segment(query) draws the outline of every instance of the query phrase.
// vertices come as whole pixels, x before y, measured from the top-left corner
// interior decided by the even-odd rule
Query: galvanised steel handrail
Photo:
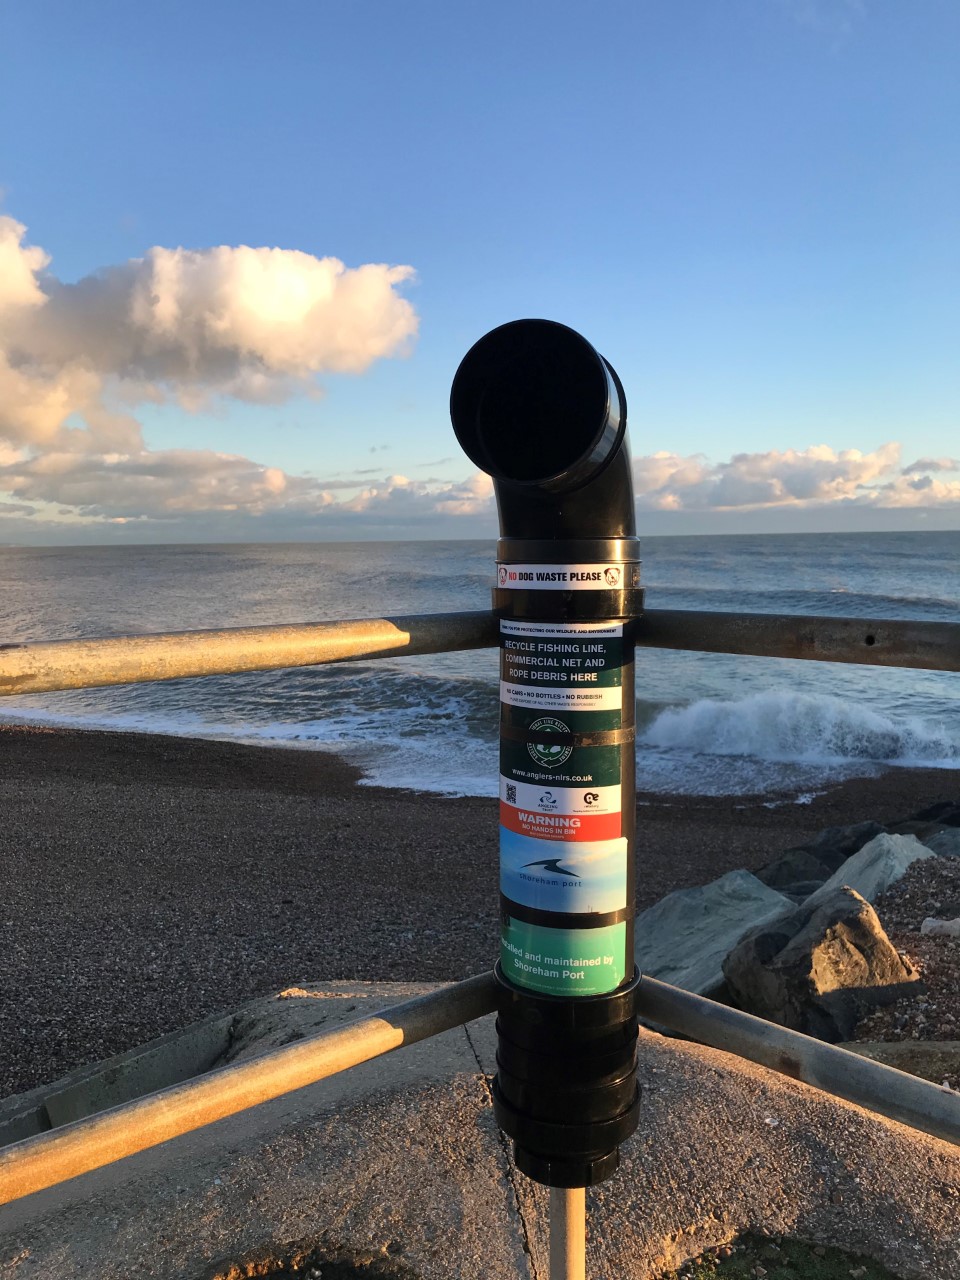
[[[493,973],[481,975],[339,1027],[273,1050],[247,1061],[231,1064],[126,1103],[24,1140],[0,1150],[0,1205],[39,1191],[322,1080],[408,1044],[416,1043],[494,1011],[495,999]]]
[[[495,647],[498,643],[498,618],[491,610],[278,626],[265,626],[49,642],[0,644],[0,696],[326,664],[342,661]],[[639,624],[636,643],[643,647],[960,672],[960,623],[687,611],[647,610]]]
[[[493,1011],[495,1001],[493,977],[489,973],[242,1064],[234,1064],[0,1150],[0,1205],[117,1160]],[[498,618],[492,611],[478,611],[292,626],[248,628],[30,644],[0,644],[0,696],[311,665],[357,659],[492,647],[498,643]],[[638,995],[638,1012],[668,1029],[763,1065],[943,1139],[960,1144],[960,1097],[915,1077],[646,977]],[[960,623],[649,610],[639,625],[638,646],[951,671],[960,671]]]
[[[495,981],[489,972],[243,1062],[232,1064],[0,1149],[0,1206],[317,1082],[406,1045],[416,1043],[493,1012],[496,1001]],[[759,1064],[946,1141],[960,1145],[960,1096],[916,1077],[649,978],[642,979],[636,1005],[641,1016],[684,1035]]]

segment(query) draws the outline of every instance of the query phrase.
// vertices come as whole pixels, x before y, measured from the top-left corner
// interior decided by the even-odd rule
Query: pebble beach
[[[263,994],[297,983],[333,980],[457,980],[491,967],[497,948],[498,815],[495,800],[446,797],[364,786],[357,770],[325,752],[270,748],[165,736],[0,727],[0,869],[4,945],[0,950],[0,1091],[6,1097]],[[638,797],[638,908],[650,905],[671,890],[703,883],[738,867],[755,868],[825,827],[869,819],[891,822],[956,793],[956,772],[944,770],[893,770],[879,778],[846,781],[800,805],[785,797]]]

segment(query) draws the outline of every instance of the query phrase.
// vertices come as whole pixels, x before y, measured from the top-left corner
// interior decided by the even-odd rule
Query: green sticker
[[[621,749],[618,745],[572,746],[567,742],[556,742],[555,735],[573,731],[567,720],[555,717],[539,716],[530,724],[530,732],[538,734],[540,741],[529,744],[502,738],[500,744],[500,772],[511,781],[562,786],[615,786],[621,782]],[[552,731],[546,720],[564,727]]]
[[[501,935],[501,966],[506,977],[517,986],[547,994],[562,996],[588,996],[604,994],[616,989],[625,979],[625,956],[626,922],[592,929],[559,929],[534,925],[507,916],[503,924]]]
[[[584,711],[563,709],[556,714],[568,727],[573,734],[590,734],[605,731],[616,731],[622,728],[622,710],[619,705],[615,710],[588,710]],[[522,730],[529,730],[532,725],[553,712],[508,705],[501,702],[501,724],[507,727]]]

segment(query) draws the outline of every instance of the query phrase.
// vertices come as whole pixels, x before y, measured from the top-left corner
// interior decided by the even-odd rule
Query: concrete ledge
[[[240,1061],[407,999],[436,989],[436,984],[329,983],[321,989],[290,988],[268,998],[253,1001],[233,1012],[203,1020],[103,1061],[80,1068],[59,1081],[0,1101],[0,1147],[103,1111],[234,1062]],[[317,1001],[340,1001],[340,1004],[322,1004]]]
[[[215,1066],[229,1047],[236,1014],[200,1022],[104,1061],[79,1069],[53,1085],[43,1086],[0,1102],[0,1147],[94,1114],[206,1072]]]
[[[488,1075],[494,1070],[494,1021],[490,1017],[401,1051],[0,1210],[0,1277],[4,1280],[130,1280],[220,1280],[251,1275],[253,1259],[284,1261],[306,1247],[395,1261],[423,1280],[546,1280],[547,1268],[547,1192],[515,1173],[489,1107]],[[960,1151],[720,1052],[641,1033],[642,1128],[625,1147],[622,1171],[589,1195],[589,1275],[642,1280],[747,1230],[783,1233],[866,1253],[908,1279],[954,1280],[960,1271]],[[433,986],[339,983],[265,999],[211,1023],[211,1044],[230,1028],[216,1061],[232,1060],[398,1002]],[[178,1060],[168,1037],[102,1067],[57,1084],[50,1096],[107,1097],[112,1087],[132,1088],[138,1059],[153,1071]],[[187,1034],[206,1053],[205,1038],[195,1026]]]

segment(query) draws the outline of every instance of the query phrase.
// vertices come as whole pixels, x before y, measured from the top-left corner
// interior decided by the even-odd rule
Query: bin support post
[[[550,1193],[549,1250],[549,1280],[585,1280],[585,1190],[581,1188],[560,1188],[552,1187]]]

